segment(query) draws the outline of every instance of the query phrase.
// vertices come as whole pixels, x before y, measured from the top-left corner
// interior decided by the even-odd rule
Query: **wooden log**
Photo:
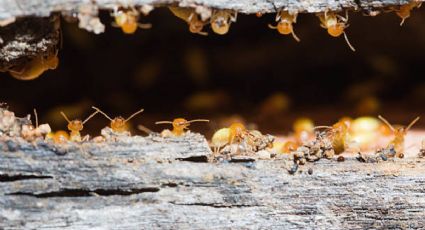
[[[173,138],[163,138],[157,135],[146,137],[128,137],[115,142],[57,145],[47,142],[28,143],[17,138],[1,137],[0,156],[0,229],[16,229],[65,228],[70,229],[93,228],[156,228],[175,229],[188,228],[297,229],[301,228],[334,229],[396,228],[421,229],[425,228],[425,189],[425,161],[411,152],[406,159],[393,159],[376,163],[361,163],[352,156],[341,162],[334,160],[322,160],[304,165],[293,175],[288,174],[288,162],[286,157],[281,155],[274,159],[232,163],[228,161],[206,162],[212,155],[205,139],[201,135],[192,133],[183,137]]]

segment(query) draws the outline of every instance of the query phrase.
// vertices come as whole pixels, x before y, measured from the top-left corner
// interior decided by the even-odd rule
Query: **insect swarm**
[[[221,35],[228,33],[230,26],[231,22],[236,22],[237,16],[237,12],[229,10],[215,10],[212,14],[210,21],[211,27],[214,32]]]
[[[281,34],[285,35],[292,34],[293,38],[298,42],[300,42],[300,40],[294,32],[293,25],[296,21],[297,17],[297,13],[292,14],[287,11],[280,11],[276,16],[276,22],[278,22],[276,26],[275,26],[268,24],[269,28],[274,29],[275,29]]]
[[[192,33],[203,35],[208,35],[207,33],[202,31],[204,26],[208,22],[202,21],[199,17],[199,16],[195,11],[195,9],[191,8],[173,7],[169,7],[170,11],[176,16],[181,19],[182,19],[188,23],[189,27],[189,31]]]
[[[169,130],[164,130],[161,134],[164,136],[174,136],[178,137],[184,135],[186,131],[184,130],[187,130],[191,123],[196,122],[209,122],[209,120],[203,119],[199,119],[191,120],[189,121],[183,118],[177,118],[172,121],[159,121],[154,124],[170,124],[174,127],[173,128],[170,134]]]
[[[396,154],[394,154],[398,157],[402,158],[403,155],[404,157],[404,149],[405,137],[410,128],[421,118],[419,117],[415,118],[407,127],[401,126],[397,126],[395,127],[390,124],[387,120],[380,115],[377,117],[388,126],[391,130],[394,136],[393,140],[388,144],[388,147],[393,146],[395,150]]]
[[[399,7],[401,8],[395,10],[397,15],[402,19],[400,23],[400,25],[401,27],[404,23],[406,19],[410,17],[410,11],[414,9],[415,7],[419,8],[421,6],[422,2],[417,1],[413,1],[406,4]]]
[[[133,34],[136,32],[137,28],[145,29],[149,29],[153,26],[150,24],[144,24],[138,23],[139,18],[140,14],[134,7],[130,9],[123,10],[115,9],[112,15],[114,18],[114,22],[113,26],[118,27],[120,27],[124,34]]]
[[[346,34],[344,30],[350,25],[346,24],[348,21],[348,11],[346,11],[346,16],[345,18],[341,16],[334,12],[330,12],[326,11],[325,12],[324,14],[319,14],[318,16],[321,22],[321,27],[325,29],[327,29],[328,34],[332,36],[333,37],[338,37],[343,34],[346,41],[349,47],[352,51],[355,51],[354,47],[351,45]]]
[[[80,132],[81,131],[83,130],[84,124],[97,114],[100,111],[96,111],[89,116],[83,121],[78,119],[70,120],[62,110],[61,112],[61,114],[68,123],[67,127],[70,132],[70,140],[73,141],[77,142],[81,142],[82,140]]]
[[[111,128],[113,132],[119,133],[128,132],[127,122],[137,115],[143,112],[144,110],[145,109],[140,109],[140,110],[134,113],[126,119],[121,116],[116,117],[113,119],[110,117],[108,115],[98,108],[93,106],[92,108],[103,115],[109,120],[110,120],[110,128]]]

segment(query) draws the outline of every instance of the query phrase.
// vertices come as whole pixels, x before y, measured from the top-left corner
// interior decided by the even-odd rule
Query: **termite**
[[[420,117],[416,117],[407,127],[401,126],[397,126],[395,127],[390,124],[387,120],[380,115],[377,117],[388,126],[392,132],[394,136],[393,140],[387,145],[389,146],[393,146],[396,152],[396,157],[400,157],[404,155],[404,149],[405,137],[410,128],[420,119]]]
[[[172,135],[177,136],[177,137],[180,136],[184,135],[191,123],[196,122],[209,122],[209,120],[203,119],[197,119],[191,120],[189,121],[183,118],[177,118],[172,121],[159,121],[154,124],[171,124],[173,127],[172,132],[171,130]]]
[[[400,7],[397,11],[396,9],[396,14],[402,19],[400,23],[400,27],[401,26],[403,25],[405,20],[410,17],[410,11],[414,9],[413,8],[417,7],[418,8],[421,6],[422,2],[414,1],[413,1],[409,3],[401,6]]]
[[[51,132],[51,129],[49,125],[47,124],[43,124],[39,126],[38,119],[38,115],[36,109],[34,109],[35,125],[36,126],[30,125],[23,125],[22,128],[21,134],[23,138],[29,141],[35,140],[37,138],[42,137],[45,135],[46,135]]]
[[[286,11],[280,11],[276,16],[276,22],[278,22],[276,26],[270,25],[269,23],[269,28],[273,29],[277,29],[277,31],[281,34],[285,35],[292,34],[293,38],[298,42],[300,42],[300,39],[298,38],[294,32],[293,25],[296,21],[297,17],[297,13],[292,14]]]
[[[229,10],[215,10],[212,14],[210,21],[212,30],[216,33],[222,35],[226,34],[229,30],[231,22],[236,22],[237,16],[237,12]]]
[[[229,129],[230,134],[229,137],[229,144],[233,144],[235,142],[240,143],[244,137],[246,135],[247,131],[246,127],[241,123],[237,123],[230,124]]]
[[[115,18],[113,26],[120,27],[124,34],[133,34],[136,32],[137,28],[145,29],[149,29],[153,26],[150,24],[142,24],[138,22],[140,14],[135,8],[132,8],[127,10],[123,10],[115,9],[112,15]]]
[[[346,34],[344,30],[350,26],[347,24],[348,20],[348,11],[346,11],[346,16],[345,18],[341,16],[334,12],[330,12],[326,11],[324,12],[326,13],[318,15],[321,22],[321,27],[327,29],[328,34],[332,36],[333,37],[339,37],[342,33],[349,47],[352,51],[355,51],[355,49],[350,43]]]
[[[128,131],[127,122],[137,115],[143,112],[144,110],[145,109],[141,109],[134,113],[126,119],[121,116],[116,117],[113,119],[110,117],[104,112],[103,111],[96,107],[92,106],[92,108],[103,115],[109,120],[110,120],[110,128],[111,128],[113,132],[120,133],[122,133]]]
[[[47,56],[41,55],[35,57],[31,60],[29,62],[25,63],[22,65],[14,67],[8,70],[11,75],[15,78],[21,80],[32,80],[39,77],[42,74],[47,70],[52,69],[52,70],[57,68],[59,61],[58,57],[57,56],[57,52],[55,52]]]
[[[68,132],[67,132],[63,130],[57,130],[59,131],[49,133],[46,137],[46,138],[51,139],[56,143],[58,144],[63,143],[68,140],[70,139]]]
[[[230,129],[228,128],[221,128],[214,133],[212,138],[211,140],[211,144],[213,148],[215,154],[217,154],[219,153],[221,148],[228,144],[229,144],[230,136]]]
[[[328,134],[329,132],[329,137],[331,141],[333,149],[336,155],[343,153],[347,147],[347,141],[349,133],[349,127],[345,121],[343,120],[338,121],[338,122],[331,126],[318,126],[314,128],[316,129],[325,128],[329,129]]]
[[[301,145],[303,144],[314,136],[314,124],[312,120],[308,118],[299,118],[294,122],[293,127],[294,135],[296,142],[296,144]]]
[[[290,153],[296,150],[299,146],[296,142],[292,141],[286,141],[283,145],[281,151],[283,153]]]
[[[208,35],[208,33],[202,31],[204,26],[204,25],[208,23],[203,21],[199,18],[199,16],[195,11],[195,9],[191,8],[173,7],[169,7],[170,11],[177,17],[182,19],[188,23],[190,32],[202,35]]]
[[[70,140],[73,141],[77,142],[81,142],[82,140],[81,136],[80,131],[82,131],[85,123],[98,113],[100,111],[96,111],[93,113],[83,121],[78,119],[70,120],[62,110],[61,112],[61,114],[68,123],[67,127],[70,132]]]

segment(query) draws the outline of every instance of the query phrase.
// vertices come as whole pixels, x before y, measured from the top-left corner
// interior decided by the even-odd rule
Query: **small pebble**
[[[311,175],[313,174],[313,169],[311,168],[308,169],[308,174]]]
[[[338,162],[344,162],[345,160],[346,159],[342,156],[339,156],[337,159]]]

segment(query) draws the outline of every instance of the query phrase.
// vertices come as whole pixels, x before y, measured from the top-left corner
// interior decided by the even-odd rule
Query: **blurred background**
[[[415,9],[402,27],[398,26],[401,20],[393,13],[386,13],[371,17],[350,13],[349,26],[345,31],[357,51],[352,53],[342,36],[338,38],[331,37],[320,26],[317,16],[300,14],[294,30],[302,42],[297,42],[290,36],[284,36],[268,28],[267,23],[275,24],[273,14],[258,18],[254,15],[239,15],[236,23],[232,24],[229,33],[223,36],[214,34],[207,25],[208,36],[191,34],[186,23],[176,17],[166,8],[153,10],[148,17],[141,17],[141,23],[152,23],[153,27],[149,30],[139,30],[133,35],[124,35],[119,28],[110,27],[111,19],[106,11],[100,17],[107,26],[106,33],[96,35],[77,28],[77,24],[63,22],[63,49],[59,52],[60,62],[58,69],[47,72],[38,79],[31,81],[18,81],[4,73],[0,73],[0,101],[6,102],[19,117],[32,112],[33,108],[37,108],[40,122],[49,122],[54,129],[66,129],[66,123],[58,112],[63,109],[70,118],[85,117],[92,111],[90,107],[94,105],[102,109],[112,117],[120,115],[126,117],[141,108],[146,109],[144,113],[133,120],[133,125],[142,124],[151,129],[158,131],[166,127],[153,125],[154,121],[184,117],[188,119],[204,118],[213,120],[210,124],[193,124],[193,130],[209,133],[235,120],[244,120],[263,131],[275,134],[285,134],[290,131],[292,122],[299,116],[310,117],[319,125],[330,125],[343,116],[377,115],[381,114],[391,122],[406,124],[425,111],[425,69],[423,64],[425,52],[425,9]],[[86,125],[86,132],[95,134],[108,123],[103,117],[98,116]],[[424,126],[425,121],[420,121],[417,127]]]

